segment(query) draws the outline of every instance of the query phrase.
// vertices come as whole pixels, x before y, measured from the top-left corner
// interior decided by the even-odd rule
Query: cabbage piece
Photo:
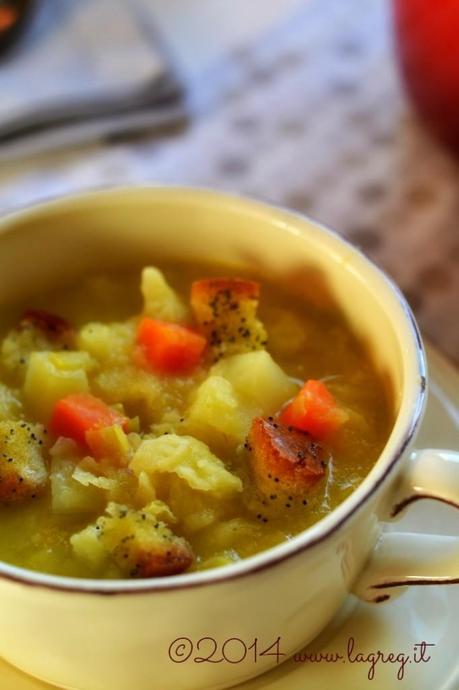
[[[150,475],[158,473],[174,473],[183,480],[193,489],[219,495],[226,495],[242,491],[242,483],[240,479],[228,471],[222,461],[214,455],[204,443],[190,436],[179,436],[175,434],[169,434],[153,439],[143,441],[136,452],[130,464],[130,468],[138,475],[143,471]]]

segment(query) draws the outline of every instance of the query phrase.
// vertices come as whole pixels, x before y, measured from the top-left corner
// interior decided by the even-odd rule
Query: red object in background
[[[459,154],[459,0],[393,0],[394,21],[399,58],[409,94],[417,107],[421,115],[438,136],[454,148]]]
[[[16,41],[20,36],[24,27],[26,26],[31,15],[34,3],[34,0],[0,0],[0,55],[14,45]]]

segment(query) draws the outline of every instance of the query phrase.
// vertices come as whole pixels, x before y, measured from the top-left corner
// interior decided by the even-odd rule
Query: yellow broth
[[[262,282],[259,316],[268,333],[268,351],[285,372],[296,380],[323,379],[339,404],[349,412],[349,420],[326,446],[327,462],[326,477],[304,496],[284,496],[271,501],[259,493],[248,469],[248,451],[242,446],[204,439],[229,470],[243,481],[243,491],[222,500],[190,489],[180,479],[168,477],[167,487],[157,482],[156,493],[179,518],[171,527],[176,535],[183,536],[191,546],[195,557],[191,570],[219,566],[269,548],[304,530],[330,512],[349,495],[368,473],[380,454],[388,437],[392,421],[391,402],[370,357],[350,331],[342,316],[337,311],[311,305],[291,296],[288,289],[268,281]],[[0,559],[33,570],[69,576],[110,578],[128,576],[110,559],[97,567],[75,554],[69,538],[97,519],[104,509],[104,500],[92,511],[74,514],[53,512],[50,486],[42,496],[21,503],[0,506]],[[139,274],[138,270],[122,274],[84,277],[79,283],[33,299],[32,303],[17,305],[4,315],[4,335],[16,322],[24,308],[40,308],[59,314],[79,328],[92,321],[107,323],[122,321],[140,313],[142,305],[139,289]],[[129,416],[139,415],[140,422],[139,434],[190,433],[186,415],[195,390],[208,373],[201,368],[195,375],[169,380],[164,386],[158,410],[145,414],[145,406],[124,400],[121,391],[117,400],[110,394],[106,399],[108,403],[124,403]],[[212,275],[235,274],[225,268],[181,264],[161,267],[169,283],[186,304],[189,300],[191,280]],[[22,404],[21,375],[6,366],[2,349],[1,381],[15,392],[16,399]],[[117,501],[132,506],[133,489],[126,477],[126,488],[118,491]],[[29,407],[25,404],[13,409],[17,418],[35,421]],[[95,387],[93,371],[89,376],[92,392],[102,397],[100,385]]]

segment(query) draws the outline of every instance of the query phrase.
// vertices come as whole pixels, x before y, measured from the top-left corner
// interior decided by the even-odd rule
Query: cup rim
[[[13,565],[0,560],[0,578],[34,587],[85,594],[108,595],[123,595],[187,589],[219,584],[253,575],[282,563],[305,551],[322,544],[331,537],[361,509],[393,472],[413,438],[422,419],[426,401],[427,371],[425,351],[419,329],[411,309],[398,286],[358,248],[334,231],[314,219],[276,204],[252,199],[241,194],[228,193],[210,188],[186,185],[134,184],[130,185],[106,185],[69,194],[50,197],[10,210],[0,217],[0,237],[4,232],[13,231],[17,222],[23,219],[45,216],[48,211],[64,210],[73,205],[111,197],[119,202],[122,195],[149,194],[156,195],[156,201],[177,195],[177,202],[192,201],[201,205],[242,206],[245,213],[265,217],[267,222],[275,223],[281,230],[294,235],[305,235],[306,225],[318,235],[323,235],[331,242],[346,249],[347,255],[352,256],[360,267],[377,278],[381,287],[391,299],[404,323],[414,357],[411,401],[406,400],[406,381],[400,406],[389,437],[379,457],[369,472],[356,488],[332,511],[308,528],[287,541],[234,563],[212,569],[159,578],[147,578],[138,580],[81,578],[48,574]],[[388,446],[403,411],[410,403],[412,409],[395,448],[389,452]],[[388,456],[384,465],[381,459]]]

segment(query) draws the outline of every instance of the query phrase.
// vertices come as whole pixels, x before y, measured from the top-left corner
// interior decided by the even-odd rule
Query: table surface
[[[450,357],[459,363],[459,230],[459,166],[420,128],[399,84],[391,41],[390,20],[387,0],[308,0],[252,0],[249,7],[245,2],[228,3],[203,0],[201,5],[191,0],[184,16],[177,2],[156,1],[157,22],[170,46],[188,90],[190,118],[185,125],[157,136],[145,132],[0,165],[0,214],[33,201],[100,185],[144,182],[194,184],[239,192],[297,209],[331,227],[355,243],[398,282],[413,307],[423,331]]]

